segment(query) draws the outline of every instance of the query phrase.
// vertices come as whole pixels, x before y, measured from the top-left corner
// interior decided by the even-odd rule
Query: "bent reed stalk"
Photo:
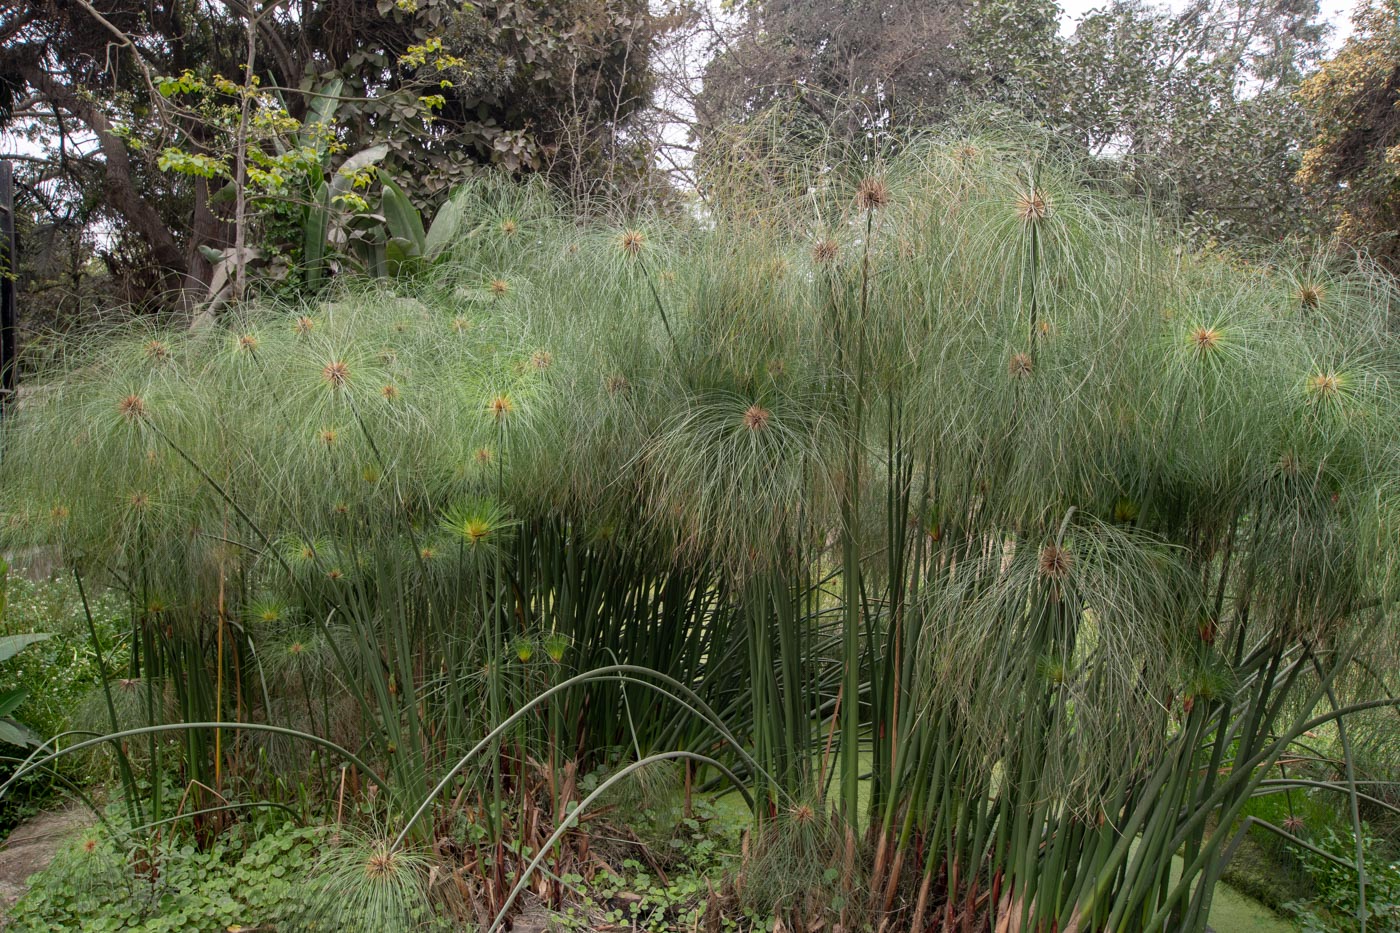
[[[1280,788],[1277,761],[1307,728],[1384,703],[1354,670],[1393,645],[1397,375],[1390,283],[1353,261],[1293,266],[1182,254],[1146,213],[1076,167],[1010,137],[913,141],[897,152],[783,161],[776,135],[736,142],[734,152],[775,145],[760,184],[750,162],[704,161],[705,216],[633,218],[615,227],[571,217],[541,186],[482,177],[455,195],[463,232],[435,263],[396,283],[344,282],[324,303],[251,307],[197,333],[132,326],[77,347],[4,427],[4,545],[47,548],[130,599],[132,671],[106,685],[100,708],[112,735],[45,752],[25,768],[98,743],[115,747],[131,799],[143,767],[272,797],[295,780],[329,822],[366,778],[391,831],[368,847],[382,860],[435,847],[484,874],[474,894],[499,924],[529,880],[557,901],[568,867],[581,865],[577,775],[604,766],[621,778],[681,759],[704,781],[741,780],[755,804],[746,897],[793,926],[836,912],[849,929],[1200,931],[1247,801]],[[821,862],[803,895],[762,884],[803,862]],[[227,730],[233,742],[193,738],[207,728]],[[158,800],[140,822],[166,826]],[[468,840],[457,815],[488,829]],[[840,885],[815,896],[832,868]]]

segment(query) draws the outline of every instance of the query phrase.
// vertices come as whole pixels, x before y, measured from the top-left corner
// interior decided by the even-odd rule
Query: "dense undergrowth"
[[[98,650],[120,665],[125,659],[126,614],[120,599],[110,595],[94,599],[90,606],[95,627],[90,631],[77,588],[64,579],[36,583],[19,574],[9,574],[5,586],[4,611],[0,613],[0,636],[39,634],[48,635],[0,665],[0,692],[21,689],[26,693],[12,715],[37,736],[52,736],[88,719],[85,708],[95,689],[103,680]],[[59,801],[66,792],[81,791],[111,775],[101,763],[75,760],[56,761],[54,769],[36,770],[12,784],[0,800],[0,840],[22,820]],[[10,779],[20,758],[13,757],[18,748],[6,747],[0,760],[0,780]]]
[[[702,216],[600,225],[571,218],[541,188],[481,179],[455,198],[460,225],[438,260],[389,285],[344,285],[328,300],[248,309],[196,333],[131,329],[75,347],[5,429],[6,544],[56,549],[81,580],[114,588],[130,602],[129,658],[108,657],[96,704],[113,739],[60,738],[35,764],[106,749],[126,789],[118,795],[126,834],[213,852],[246,811],[276,801],[337,838],[316,857],[334,895],[302,907],[305,925],[353,905],[353,928],[411,930],[431,916],[490,926],[517,909],[522,891],[559,908],[616,858],[603,857],[598,806],[640,782],[683,794],[735,783],[753,804],[740,864],[724,872],[709,917],[755,915],[801,928],[1201,930],[1239,822],[1256,796],[1303,786],[1279,760],[1344,709],[1388,709],[1397,434],[1391,291],[1357,264],[1260,265],[1182,255],[1144,209],[1093,191],[1075,168],[994,139],[920,142],[893,158],[759,159],[754,140],[720,168]],[[1359,721],[1338,729],[1344,767],[1307,786],[1335,796],[1360,829]]]

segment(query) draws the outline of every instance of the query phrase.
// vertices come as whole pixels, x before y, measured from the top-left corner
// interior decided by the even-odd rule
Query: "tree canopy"
[[[232,246],[230,203],[238,183],[229,154],[238,126],[267,142],[268,158],[279,156],[286,133],[334,104],[326,157],[386,143],[384,168],[412,180],[411,193],[422,204],[436,204],[479,164],[549,172],[577,188],[595,192],[625,173],[646,174],[647,157],[626,134],[627,121],[649,100],[651,73],[646,63],[662,26],[643,0],[490,0],[481,4],[449,0],[164,0],[47,0],[19,3],[0,2],[0,127],[30,135],[48,150],[26,180],[29,192],[55,223],[110,231],[99,253],[111,269],[140,269],[147,290],[199,295],[213,274],[209,250]],[[243,100],[251,100],[252,120],[240,122]]]
[[[1400,108],[1400,4],[1391,0],[1365,3],[1356,16],[1356,31],[1339,52],[1303,83],[1299,96],[1313,116],[1316,133],[1304,157],[1299,177],[1301,182],[1331,208],[1335,234],[1344,243],[1367,252],[1393,270],[1400,268]]]

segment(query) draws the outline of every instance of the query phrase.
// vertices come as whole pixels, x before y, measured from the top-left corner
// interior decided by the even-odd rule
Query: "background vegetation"
[[[1394,812],[1363,775],[1365,739],[1390,718],[1394,415],[1390,280],[1370,267],[1318,258],[1265,266],[1181,253],[1150,210],[1101,190],[1110,181],[1016,135],[922,139],[861,153],[782,112],[761,126],[700,166],[722,197],[704,217],[643,215],[619,225],[581,219],[547,185],[484,177],[466,185],[389,277],[335,281],[328,300],[253,304],[196,331],[135,325],[79,344],[6,429],[7,545],[56,549],[79,579],[116,589],[128,606],[130,658],[92,693],[97,738],[36,751],[33,767],[105,747],[118,778],[115,830],[134,874],[175,836],[207,852],[249,812],[271,808],[324,830],[317,894],[294,908],[323,922],[406,930],[434,915],[489,926],[511,913],[522,890],[558,907],[626,861],[596,850],[589,814],[630,785],[658,800],[734,785],[753,806],[747,843],[705,915],[922,929],[935,921],[1202,929],[1219,876],[1249,827],[1286,835],[1354,880],[1354,903],[1320,881],[1317,909],[1382,922],[1389,881],[1355,871],[1367,848],[1361,805]],[[1274,822],[1253,801],[1308,792],[1335,797],[1347,858],[1325,828]],[[1335,730],[1336,750],[1314,748],[1322,729]]]
[[[572,927],[1202,930],[1222,876],[1313,930],[1387,930],[1400,926],[1400,741],[1394,704],[1395,204],[1398,4],[1363,4],[1349,40],[1332,46],[1312,0],[1229,0],[1167,8],[1116,0],[1064,29],[1055,2],[580,2],[0,0],[0,127],[20,164],[25,395],[0,432],[0,546],[53,579],[12,581],[0,636],[0,710],[48,741],[8,747],[0,791],[5,826],[70,791],[99,819],[24,902],[30,927],[184,928],[251,924],[381,930],[500,925],[530,902]]]

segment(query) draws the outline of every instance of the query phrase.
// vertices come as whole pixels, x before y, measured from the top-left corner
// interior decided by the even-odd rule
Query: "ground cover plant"
[[[389,283],[343,283],[327,302],[247,308],[195,332],[130,328],[75,347],[4,428],[5,544],[56,549],[81,585],[112,587],[130,604],[129,659],[104,658],[95,731],[59,736],[31,756],[30,769],[101,749],[120,775],[120,835],[137,855],[179,833],[206,852],[247,813],[276,804],[324,831],[317,886],[292,924],[398,931],[447,920],[497,928],[530,896],[562,908],[610,862],[600,825],[626,828],[629,793],[678,799],[734,787],[752,812],[741,859],[706,899],[705,922],[746,916],[808,929],[1201,930],[1248,804],[1301,783],[1342,800],[1359,841],[1361,805],[1390,806],[1356,775],[1346,715],[1389,708],[1397,404],[1389,285],[1359,264],[1256,265],[1183,255],[1146,207],[1107,194],[1080,168],[1003,138],[915,141],[896,155],[810,151],[794,159],[768,137],[748,136],[702,171],[708,200],[696,216],[579,222],[538,186],[481,178],[455,196],[445,246]],[[1339,776],[1303,779],[1278,764],[1321,727],[1335,728],[1345,764]],[[1353,873],[1357,924],[1373,930],[1363,858],[1312,852]]]

